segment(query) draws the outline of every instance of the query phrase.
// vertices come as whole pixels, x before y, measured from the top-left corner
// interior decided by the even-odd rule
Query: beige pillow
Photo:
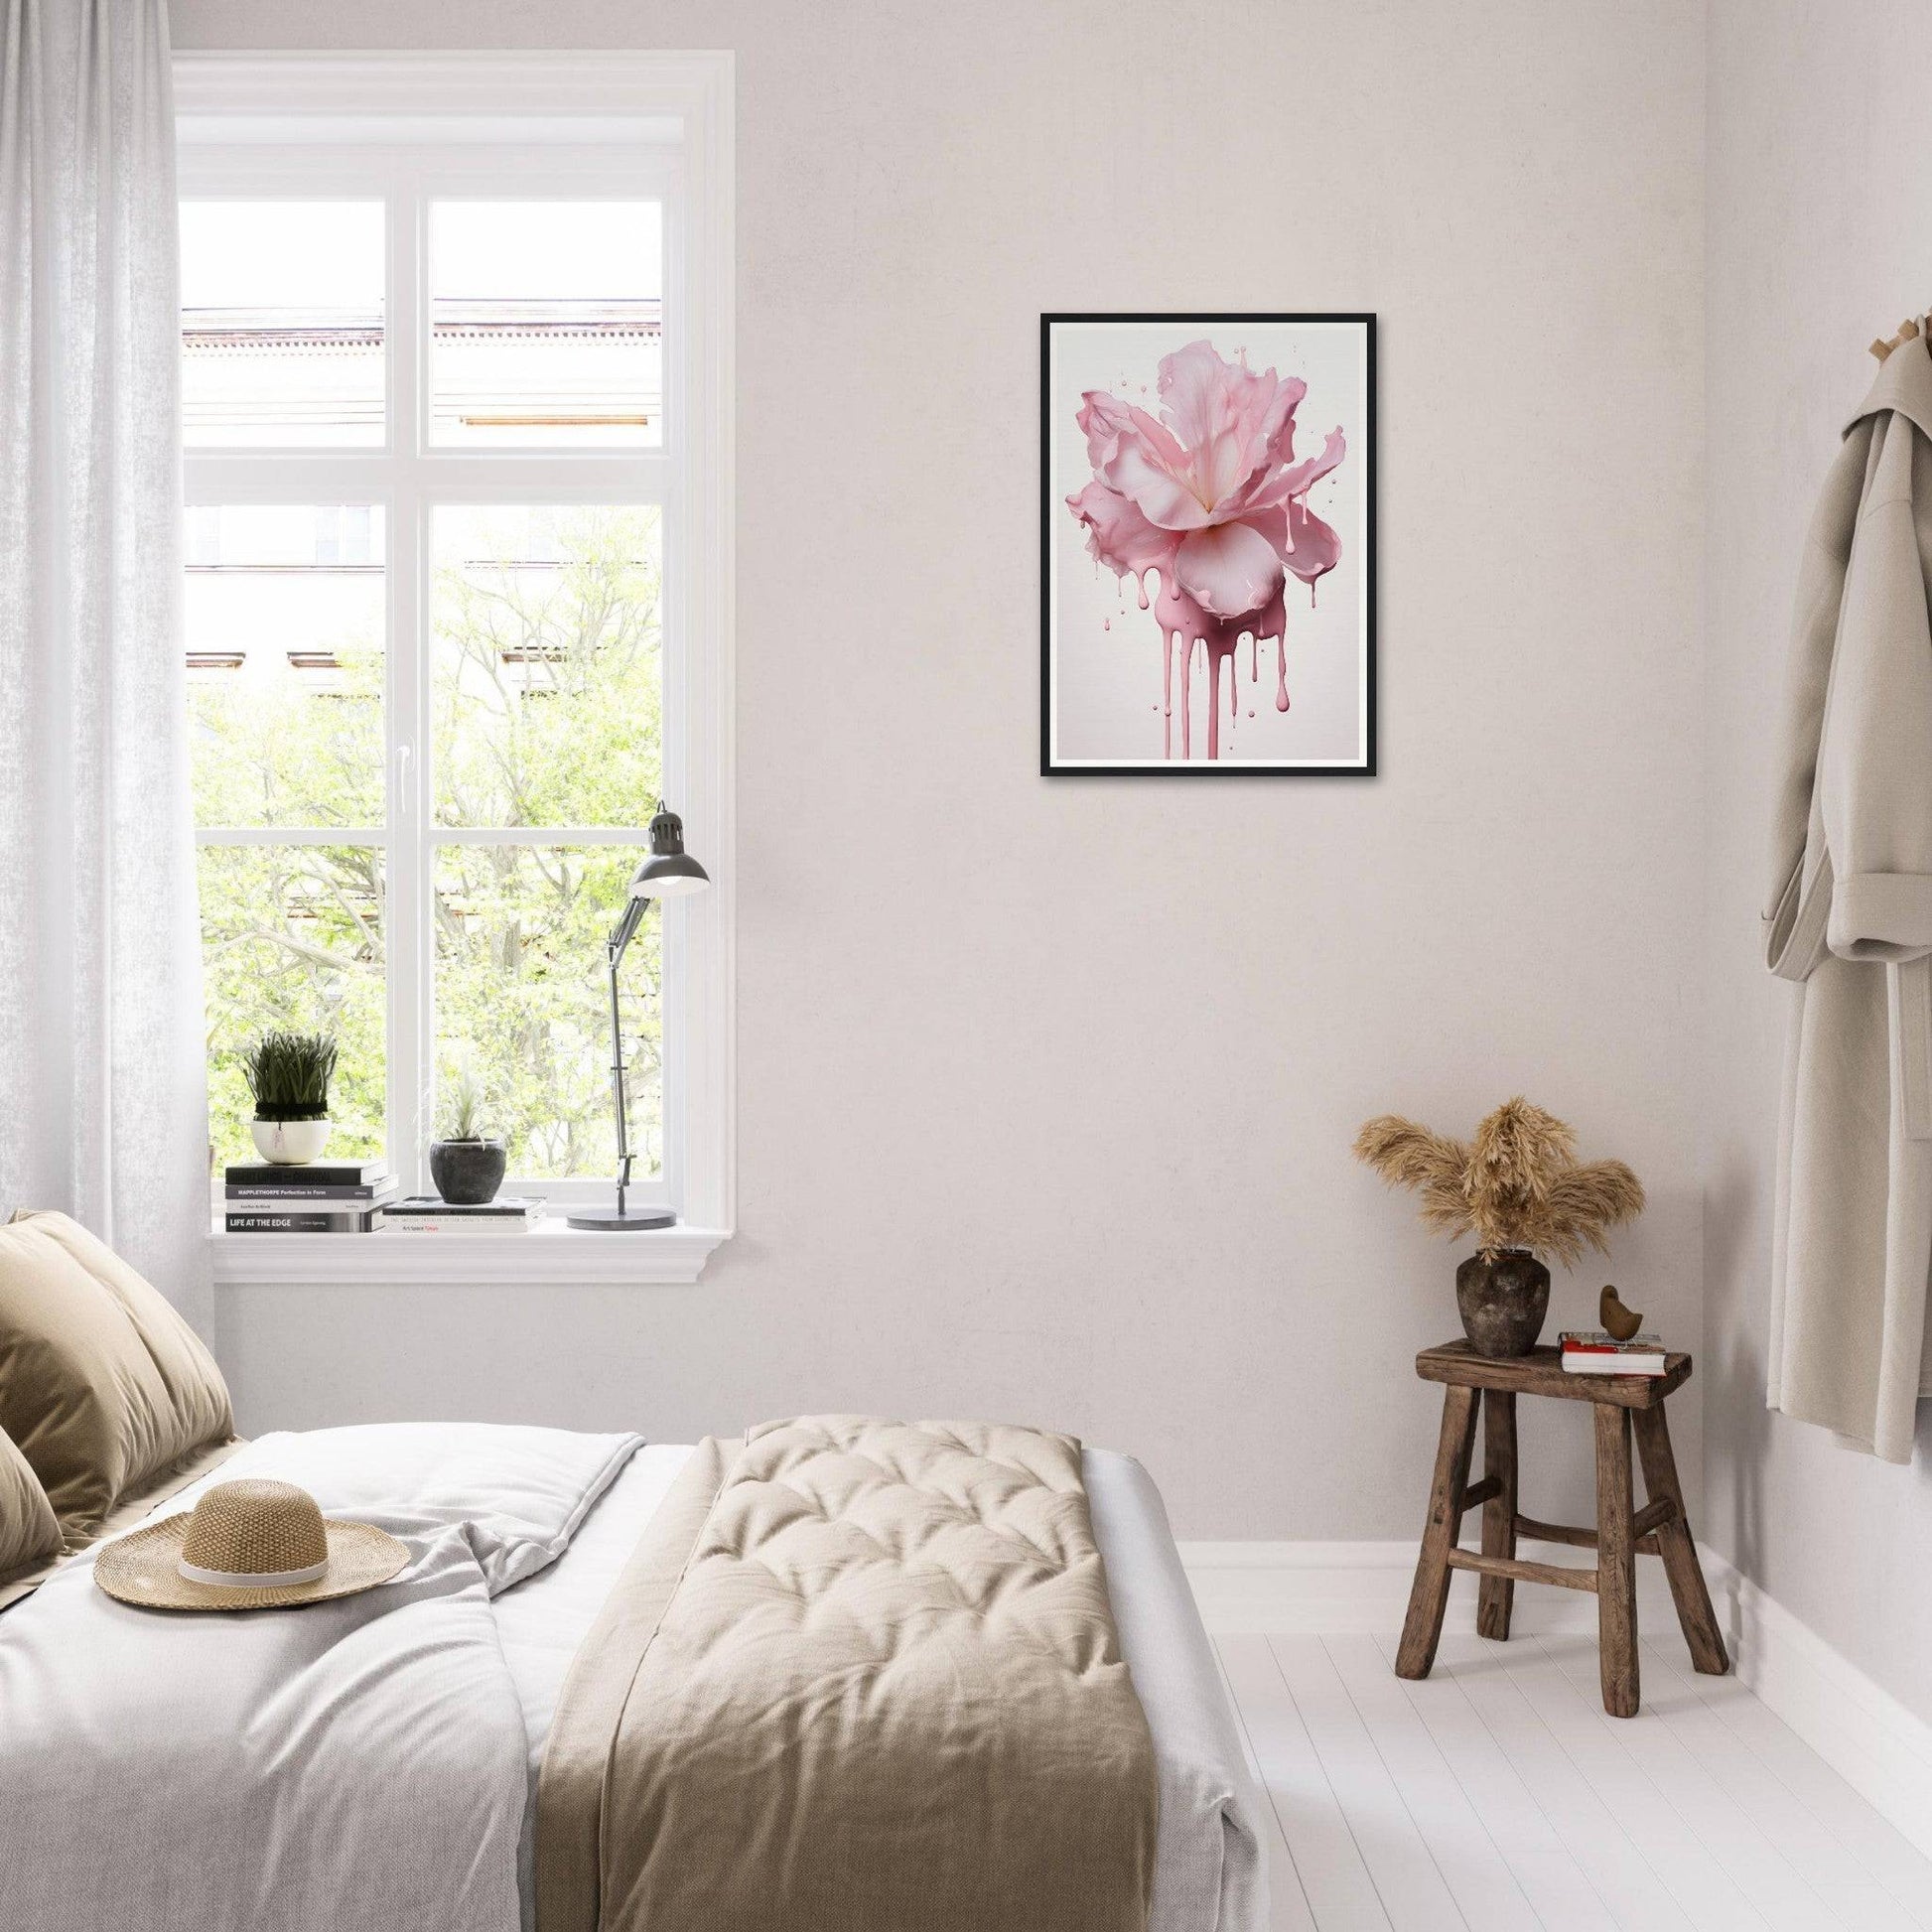
[[[63,1213],[20,1212],[0,1232],[0,1423],[38,1476],[69,1543],[91,1534],[115,1501],[185,1456],[233,1434],[229,1397],[220,1372],[200,1339],[160,1294],[95,1238]]]
[[[37,1476],[11,1439],[0,1430],[0,1585],[41,1566],[61,1552],[62,1535],[54,1510]]]

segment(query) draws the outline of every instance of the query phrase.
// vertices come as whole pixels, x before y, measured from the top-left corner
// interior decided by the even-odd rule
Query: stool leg
[[[1702,1572],[1687,1517],[1664,1411],[1661,1406],[1633,1412],[1633,1421],[1646,1489],[1651,1500],[1666,1496],[1675,1506],[1675,1517],[1657,1531],[1659,1550],[1680,1623],[1697,1672],[1718,1675],[1726,1674],[1730,1664]]]
[[[1598,1566],[1599,1667],[1604,1708],[1612,1717],[1634,1717],[1639,1709],[1639,1669],[1636,1645],[1635,1567],[1629,1411],[1612,1403],[1596,1402],[1594,1408]]]
[[[1489,1388],[1482,1395],[1485,1476],[1497,1479],[1498,1493],[1482,1505],[1481,1554],[1513,1560],[1516,1553],[1517,1467],[1515,1395]],[[1511,1579],[1483,1575],[1479,1580],[1477,1633],[1486,1638],[1505,1641],[1509,1636],[1514,1585]]]
[[[1432,1667],[1444,1620],[1450,1579],[1448,1557],[1459,1530],[1462,1495],[1466,1487],[1476,1418],[1475,1389],[1451,1385],[1447,1390],[1425,1533],[1396,1663],[1396,1675],[1412,1680],[1427,1677]]]

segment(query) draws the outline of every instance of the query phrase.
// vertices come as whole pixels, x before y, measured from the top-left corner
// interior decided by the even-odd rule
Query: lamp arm
[[[628,899],[624,911],[607,939],[610,1014],[612,1029],[612,1086],[616,1116],[618,1160],[617,1205],[620,1218],[623,1215],[632,1163],[627,1134],[627,1101],[621,1025],[620,996],[620,970],[622,958],[643,916],[648,900],[638,897]]]
[[[643,917],[648,899],[633,897],[628,899],[623,912],[607,940],[607,950],[615,955],[613,964],[620,962]]]

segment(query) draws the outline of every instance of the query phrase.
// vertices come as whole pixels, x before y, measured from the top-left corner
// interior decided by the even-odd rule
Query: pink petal
[[[1197,496],[1224,514],[1236,499],[1245,500],[1276,461],[1285,461],[1292,442],[1294,413],[1307,391],[1300,378],[1281,379],[1273,368],[1254,373],[1241,358],[1225,359],[1208,343],[1200,341],[1163,359],[1159,384],[1166,420],[1189,450],[1191,477]]]
[[[1184,478],[1187,471],[1187,456],[1170,432],[1145,410],[1126,403],[1106,391],[1084,391],[1081,408],[1076,413],[1076,424],[1086,438],[1089,460],[1097,472],[1114,459],[1123,439],[1141,438],[1158,464]]]
[[[1335,567],[1340,555],[1340,539],[1337,532],[1309,509],[1304,501],[1297,499],[1287,504],[1288,530],[1293,546],[1286,560],[1288,569],[1303,581],[1311,585],[1322,575]]]
[[[1163,358],[1160,382],[1166,420],[1188,450],[1186,469],[1170,461],[1165,466],[1191,484],[1193,493],[1223,521],[1251,506],[1287,499],[1270,482],[1270,471],[1292,459],[1295,412],[1308,391],[1300,378],[1281,379],[1273,368],[1256,374],[1241,360],[1224,358],[1202,341]]]
[[[1338,428],[1328,435],[1319,454],[1288,467],[1256,483],[1251,482],[1240,502],[1240,514],[1261,508],[1279,506],[1305,494],[1311,485],[1336,468],[1347,452],[1343,432]]]
[[[1275,467],[1292,453],[1295,429],[1295,410],[1306,394],[1306,384],[1296,377],[1281,383],[1272,369],[1254,380],[1254,390],[1234,434],[1238,441],[1238,453],[1214,475],[1212,497],[1216,518],[1225,521],[1243,517],[1248,509],[1270,501],[1269,479]]]
[[[1189,483],[1158,460],[1143,438],[1123,438],[1114,457],[1100,469],[1101,480],[1117,492],[1132,499],[1150,522],[1170,530],[1181,531],[1202,528],[1210,519],[1210,513]]]
[[[1243,618],[1264,608],[1282,590],[1283,558],[1265,534],[1245,523],[1233,522],[1193,532],[1180,543],[1175,560],[1175,576],[1178,586],[1210,616],[1226,621]]]
[[[1177,540],[1174,534],[1150,524],[1134,503],[1096,481],[1066,500],[1069,508],[1088,531],[1088,546],[1095,558],[1122,576],[1159,568],[1165,576],[1171,573]]]
[[[1183,445],[1196,451],[1220,432],[1234,427],[1239,413],[1234,394],[1234,377],[1238,374],[1250,383],[1256,379],[1224,360],[1206,340],[1188,345],[1161,359],[1158,380],[1164,418]]]
[[[1089,461],[1097,470],[1115,454],[1119,438],[1128,426],[1128,406],[1107,392],[1089,391],[1083,394],[1081,407],[1076,414],[1076,424],[1086,438]]]
[[[1127,413],[1131,424],[1144,440],[1152,458],[1177,476],[1185,477],[1188,467],[1188,453],[1167,427],[1146,410],[1138,406],[1129,406]]]
[[[1305,495],[1311,485],[1339,466],[1346,454],[1346,444],[1342,430],[1338,427],[1326,437],[1321,454],[1289,467],[1283,474],[1281,482],[1288,497]]]
[[[1192,468],[1197,493],[1206,503],[1218,507],[1242,488],[1251,473],[1246,453],[1248,440],[1237,425],[1220,431],[1194,452]]]
[[[1258,472],[1264,473],[1276,463],[1286,461],[1292,455],[1295,413],[1308,390],[1301,378],[1290,378],[1278,383],[1264,410],[1251,420],[1245,417],[1243,427],[1246,438],[1244,457],[1250,483]]]

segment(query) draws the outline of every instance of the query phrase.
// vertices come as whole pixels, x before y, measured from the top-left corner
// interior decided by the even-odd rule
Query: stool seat
[[[1502,1359],[1483,1356],[1464,1338],[1420,1351],[1416,1370],[1421,1379],[1516,1394],[1529,1394],[1607,1403],[1630,1409],[1654,1408],[1691,1377],[1693,1363],[1690,1354],[1673,1352],[1665,1355],[1665,1372],[1660,1376],[1617,1376],[1570,1373],[1563,1368],[1560,1348],[1539,1345],[1525,1357]]]
[[[1453,1571],[1468,1570],[1479,1575],[1477,1629],[1486,1638],[1507,1640],[1517,1581],[1593,1591],[1598,1599],[1600,1677],[1605,1710],[1615,1717],[1634,1717],[1640,1705],[1634,1559],[1641,1553],[1660,1557],[1696,1670],[1723,1675],[1730,1666],[1697,1556],[1671,1447],[1664,1403],[1693,1373],[1689,1354],[1670,1353],[1660,1376],[1611,1376],[1568,1373],[1556,1348],[1540,1347],[1523,1357],[1500,1359],[1481,1355],[1464,1339],[1422,1350],[1415,1363],[1419,1378],[1446,1385],[1445,1407],[1426,1529],[1395,1670],[1401,1678],[1425,1678],[1434,1664]],[[1515,1400],[1522,1393],[1591,1403],[1596,1468],[1596,1522],[1593,1528],[1541,1522],[1518,1510]],[[1515,1555],[1518,1535],[1594,1550],[1594,1567],[1522,1561]],[[1482,1509],[1481,1551],[1459,1546],[1460,1518],[1477,1505]],[[1485,1469],[1479,1481],[1468,1480],[1478,1409],[1483,1419]],[[1634,1432],[1648,1499],[1641,1511],[1634,1507],[1630,1454]]]

